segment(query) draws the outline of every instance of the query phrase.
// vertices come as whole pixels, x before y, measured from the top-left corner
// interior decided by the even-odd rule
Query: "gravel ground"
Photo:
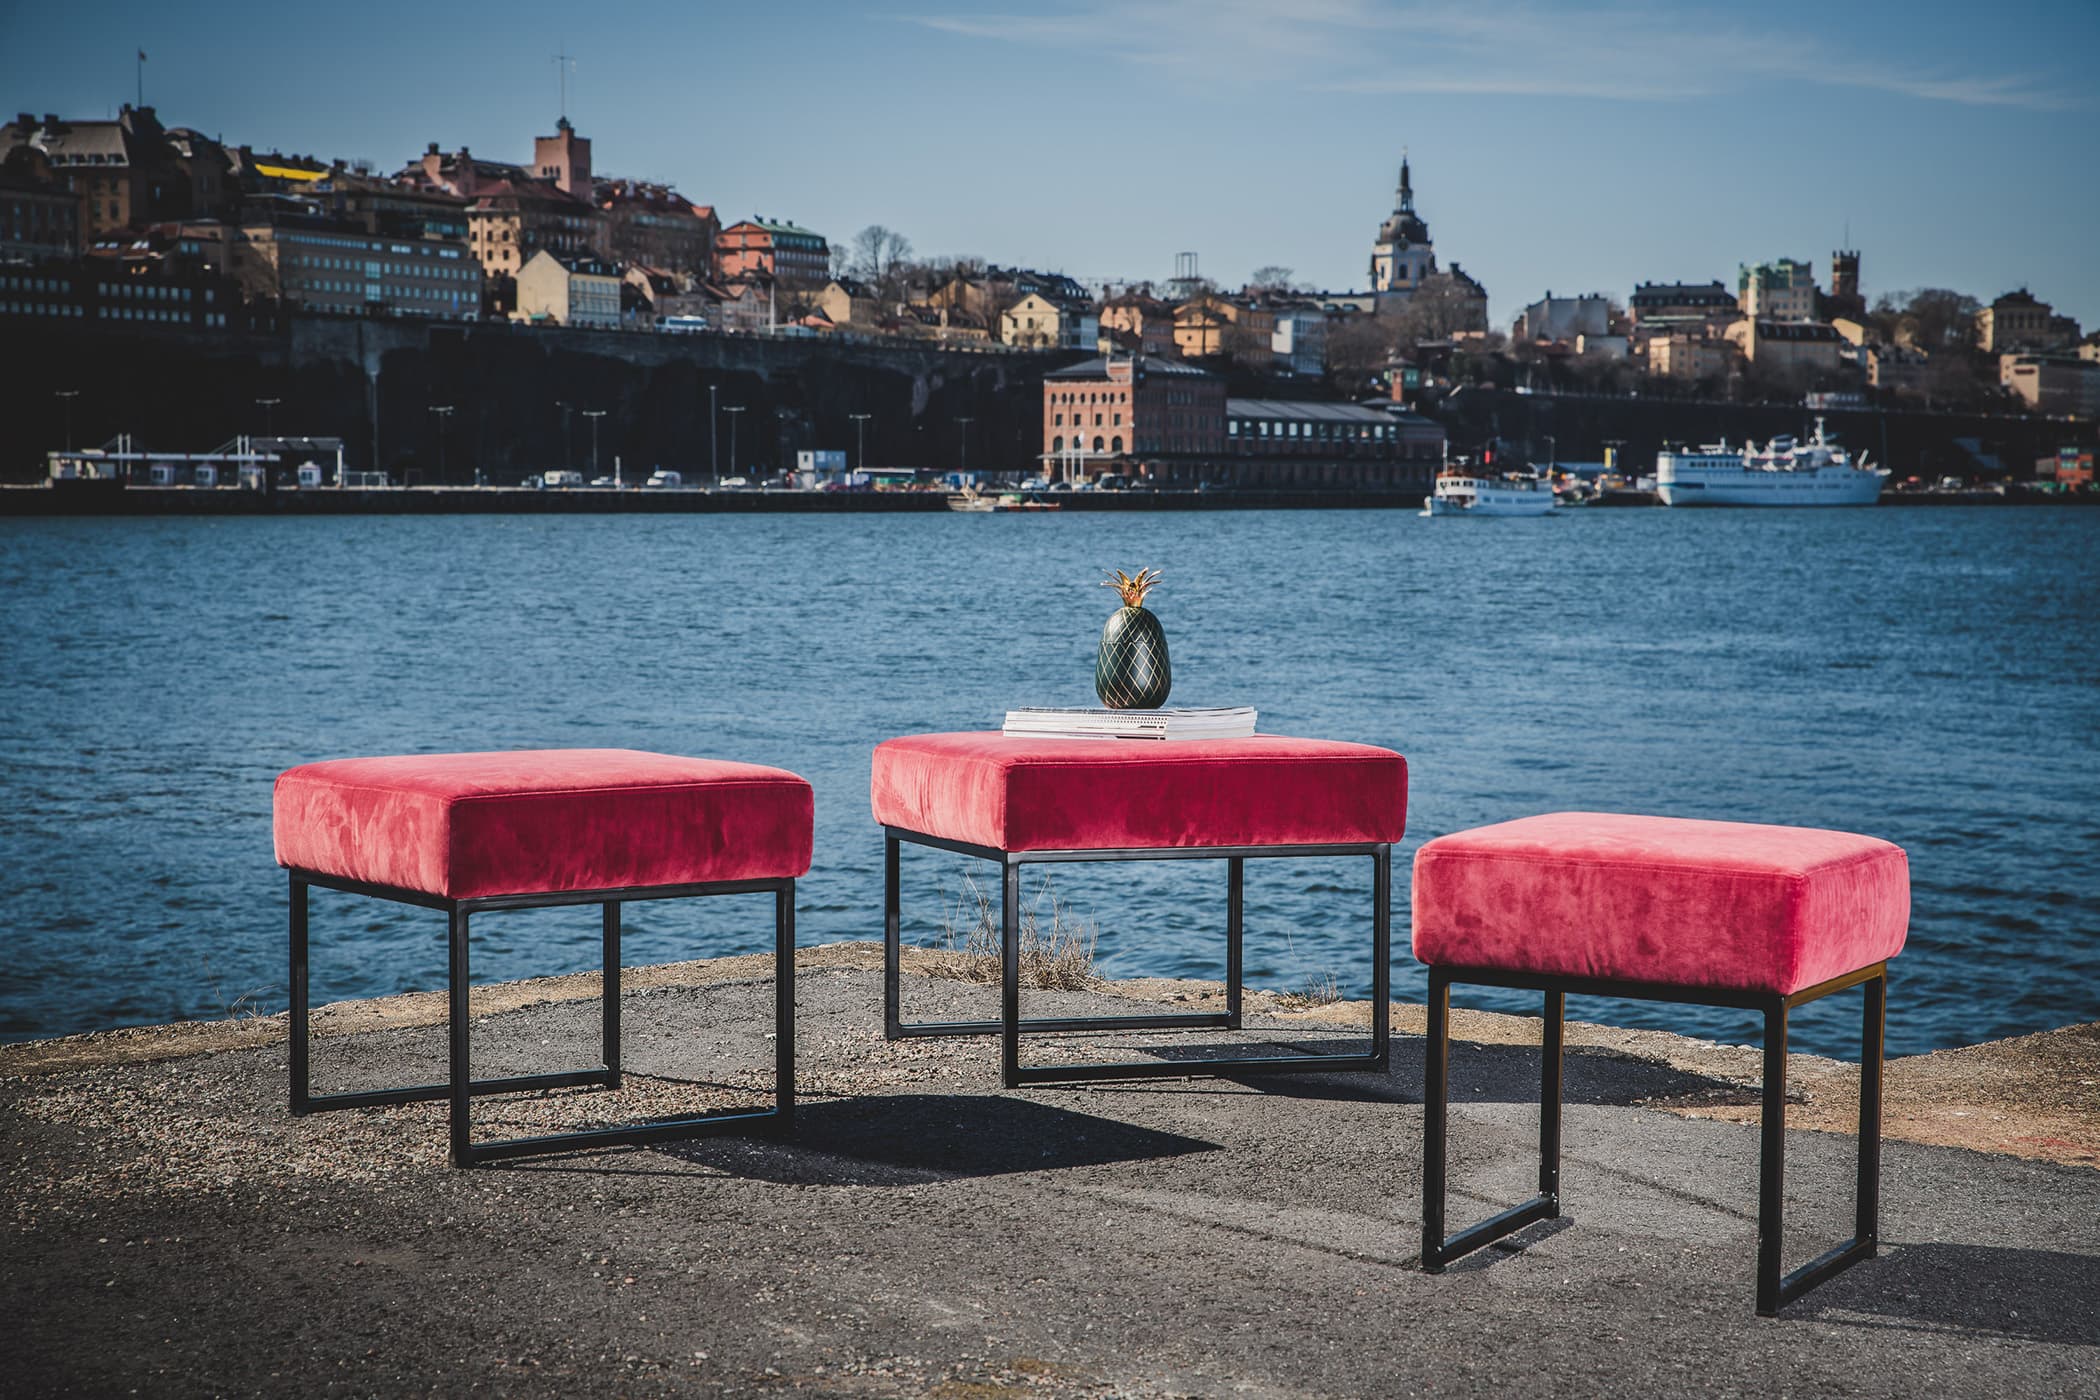
[[[1892,1140],[1884,1151],[1884,1252],[1768,1321],[1750,1310],[1756,1151],[1753,1053],[1601,1027],[1571,1034],[1564,1217],[1431,1278],[1417,1269],[1420,1043],[1396,1038],[1392,1075],[1305,1075],[1000,1092],[992,1039],[884,1041],[867,948],[806,949],[798,968],[800,1116],[792,1140],[722,1137],[456,1171],[446,1166],[441,1104],[288,1117],[281,1024],[269,1019],[0,1049],[0,1194],[9,1239],[0,1253],[0,1392],[42,1394],[757,1393],[943,1397],[1592,1393],[2100,1395],[2100,1176],[2093,1164],[2093,1027],[1892,1065],[1889,1117],[1933,1129],[1981,1112],[2016,1155]],[[477,1100],[477,1135],[488,1137],[753,1102],[770,1083],[769,959],[633,970],[626,999],[626,1087]],[[1521,1018],[1463,1016],[1454,1068],[1453,1223],[1522,1197],[1531,1169],[1537,1058]],[[523,1072],[595,1061],[594,978],[492,987],[477,995],[476,1073]],[[314,1052],[317,1089],[428,1081],[444,1067],[441,1003],[402,997],[328,1011]],[[1365,1009],[1340,1005],[1284,1016],[1257,998],[1251,1032],[1060,1037],[1059,1057],[1173,1055],[1204,1045],[1346,1043]],[[1849,1137],[1799,1130],[1789,1135],[1789,1262],[1834,1244],[1849,1227]],[[1030,996],[1030,1010],[1213,999],[1214,985],[1149,983]],[[1851,1080],[1841,1065],[1801,1057],[1796,1124],[1843,1123]],[[912,975],[908,1015],[988,1015],[995,989]]]

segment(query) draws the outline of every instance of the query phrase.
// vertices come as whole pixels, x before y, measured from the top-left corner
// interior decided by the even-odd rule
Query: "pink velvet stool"
[[[1569,992],[1751,1008],[1765,1015],[1757,1312],[1766,1315],[1877,1249],[1880,1111],[1887,962],[1904,946],[1910,907],[1907,859],[1901,848],[1875,838],[1827,830],[1579,812],[1534,817],[1437,837],[1417,851],[1412,893],[1414,954],[1429,967],[1429,1026],[1425,1068],[1423,1267],[1437,1273],[1450,1261],[1535,1221],[1558,1217],[1563,1024]],[[1447,1240],[1444,1233],[1450,991],[1454,983],[1536,989],[1545,992],[1539,1194]],[[1853,986],[1863,987],[1862,1058],[1854,1239],[1783,1277],[1781,1267],[1788,1010]]]
[[[885,1031],[889,1038],[1000,1033],[1005,1085],[1266,1071],[1385,1070],[1388,1062],[1390,848],[1404,833],[1407,777],[1404,758],[1389,750],[1359,744],[1272,736],[1191,741],[1029,739],[975,732],[915,735],[886,741],[873,752],[872,814],[885,829]],[[1323,857],[1365,855],[1373,861],[1373,1024],[1369,1053],[1248,1056],[1217,1060],[1023,1066],[1020,1060],[1021,1033],[1148,1029],[1240,1029],[1244,867],[1249,858]],[[1222,859],[1227,863],[1225,1013],[1022,1018],[1019,997],[1020,871],[1029,864],[1162,859]],[[1002,1015],[998,1021],[906,1022],[901,1017],[900,847],[908,842],[994,861],[1002,867]]]
[[[785,1128],[793,1114],[794,887],[811,861],[813,800],[810,784],[790,772],[756,765],[622,750],[546,750],[342,759],[292,767],[276,780],[273,819],[276,860],[290,871],[291,1109],[296,1113],[447,1098],[450,1104],[451,1160],[458,1166],[552,1151],[670,1139],[763,1121]],[[776,1082],[772,1109],[481,1143],[471,1141],[472,1095],[620,1082],[620,910],[629,901],[768,892],[774,901],[776,964]],[[310,1093],[308,1014],[308,888],[317,886],[442,910],[449,916],[449,1079],[443,1084],[319,1095]],[[470,1071],[469,918],[478,911],[582,904],[602,906],[602,1066],[584,1070],[475,1081]]]

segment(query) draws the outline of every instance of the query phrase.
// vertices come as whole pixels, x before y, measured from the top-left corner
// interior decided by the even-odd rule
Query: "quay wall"
[[[44,475],[44,454],[68,440],[65,393],[72,390],[70,440],[89,447],[125,432],[152,449],[206,450],[241,433],[343,438],[348,467],[385,470],[396,482],[472,484],[478,467],[497,483],[564,466],[592,473],[594,426],[598,474],[612,474],[616,455],[632,480],[659,466],[699,475],[767,474],[805,448],[859,451],[857,429],[865,433],[866,460],[878,464],[954,469],[967,451],[972,468],[1032,466],[1043,375],[1080,355],[729,334],[678,335],[300,316],[267,334],[215,334],[140,326],[60,325],[0,319],[0,350],[13,368],[0,387],[0,481],[33,481]]]
[[[2062,446],[2100,443],[2100,423],[2013,415],[1958,414],[1918,410],[1810,409],[1798,404],[1737,404],[1713,400],[1617,397],[1467,389],[1450,395],[1437,410],[1456,452],[1473,452],[1492,437],[1545,463],[1550,453],[1562,461],[1601,461],[1606,447],[1617,441],[1626,464],[1648,473],[1660,448],[1683,443],[1740,442],[1809,433],[1820,415],[1830,435],[1855,452],[1864,450],[1873,464],[1892,466],[1896,480],[1915,475],[1931,481],[1948,474],[1968,478],[1980,472],[1979,453],[1997,457],[2012,479],[2032,479],[2036,458],[2055,455]]]

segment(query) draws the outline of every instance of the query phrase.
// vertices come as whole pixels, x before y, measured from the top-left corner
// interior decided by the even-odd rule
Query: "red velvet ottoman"
[[[1905,944],[1910,905],[1907,859],[1901,848],[1869,836],[1805,828],[1578,812],[1538,816],[1439,837],[1417,851],[1413,885],[1414,951],[1430,969],[1428,1045],[1425,1064],[1424,1268],[1437,1273],[1451,1260],[1535,1221],[1558,1216],[1563,1027],[1567,992],[1758,1009],[1765,1017],[1757,1311],[1764,1315],[1877,1250],[1881,1074],[1888,960]],[[1539,1195],[1447,1240],[1444,1234],[1449,988],[1455,983],[1534,989],[1545,992]],[[1863,987],[1862,1058],[1854,1239],[1781,1277],[1788,1010],[1854,986]]]
[[[281,773],[275,784],[273,823],[277,861],[290,870],[291,1108],[295,1112],[449,1099],[452,1159],[457,1166],[551,1151],[669,1139],[764,1120],[785,1127],[793,1117],[794,886],[811,860],[813,799],[810,784],[790,772],[756,765],[622,750],[546,750],[343,759],[302,765]],[[470,1104],[476,1094],[620,1083],[620,909],[628,901],[766,892],[774,896],[776,963],[776,1082],[773,1108],[495,1142],[472,1142]],[[446,911],[449,918],[449,1080],[434,1085],[319,1095],[310,1093],[308,1013],[308,888],[313,885]],[[469,918],[476,911],[578,904],[602,905],[602,1066],[593,1069],[478,1081],[469,1072]]]
[[[1267,1071],[1380,1070],[1388,1065],[1390,850],[1405,828],[1406,764],[1398,753],[1366,745],[1265,735],[1231,740],[1172,741],[1035,739],[973,732],[908,736],[887,741],[873,752],[872,814],[885,829],[885,1030],[888,1037],[1001,1033],[1005,1085]],[[1244,866],[1247,859],[1363,855],[1373,860],[1373,1026],[1369,1053],[1240,1057],[1207,1061],[1023,1066],[1019,1036],[1033,1032],[1240,1027]],[[1225,1013],[1022,1018],[1019,1003],[1020,871],[1028,864],[1159,859],[1223,859],[1227,864]],[[908,842],[991,860],[1002,867],[1003,1014],[998,1021],[904,1022],[900,1005],[901,932],[900,847]]]

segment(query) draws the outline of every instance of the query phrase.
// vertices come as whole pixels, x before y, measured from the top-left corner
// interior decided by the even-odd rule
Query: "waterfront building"
[[[1173,313],[1174,341],[1177,352],[1186,358],[1206,358],[1219,355],[1224,352],[1231,324],[1220,302],[1210,297],[1198,297],[1176,306]]]
[[[1105,354],[1112,348],[1152,357],[1168,355],[1177,352],[1174,308],[1167,302],[1148,293],[1132,291],[1108,298],[1099,309],[1099,346]]]
[[[516,277],[516,306],[512,319],[577,327],[618,328],[622,322],[622,276],[611,265],[591,258],[562,258],[542,248],[527,261]]]
[[[1273,328],[1270,341],[1270,350],[1275,367],[1296,375],[1314,377],[1324,374],[1326,367],[1326,348],[1329,314],[1311,302],[1294,301],[1273,309]]]
[[[1736,348],[1731,341],[1710,337],[1701,329],[1680,329],[1663,330],[1650,336],[1646,343],[1647,369],[1651,376],[1683,382],[1701,382],[1721,379],[1728,374]]]
[[[162,250],[128,248],[121,254],[94,254],[72,261],[0,267],[0,320],[48,325],[62,322],[124,324],[128,330],[224,332],[269,329],[275,322],[269,306],[245,304],[235,285],[199,260]]]
[[[0,157],[22,146],[34,150],[47,164],[52,180],[80,199],[84,242],[133,225],[214,214],[223,195],[224,152],[215,143],[189,132],[179,146],[161,126],[153,108],[124,105],[114,120],[67,121],[49,113],[40,119],[24,112],[0,129]],[[210,201],[200,205],[200,192],[209,193]]]
[[[1085,478],[1182,457],[1217,457],[1225,448],[1225,386],[1220,377],[1177,359],[1146,356],[1107,355],[1051,372],[1043,380],[1042,452],[1048,472],[1068,479]]]
[[[1379,297],[1382,304],[1403,305],[1437,269],[1436,255],[1428,226],[1415,209],[1409,161],[1404,153],[1393,211],[1381,225],[1371,253],[1369,269],[1371,291]]]
[[[1805,320],[1782,320],[1746,316],[1727,327],[1723,335],[1739,349],[1747,362],[1769,371],[1835,372],[1839,367],[1847,344],[1835,329],[1822,323]]]
[[[724,281],[759,276],[776,281],[785,289],[820,287],[829,278],[830,250],[823,236],[788,222],[760,218],[741,222],[722,230],[715,241],[717,275]]]
[[[81,197],[51,179],[49,160],[33,147],[23,146],[10,150],[0,162],[0,262],[29,263],[78,257],[84,247]]]
[[[370,232],[353,220],[320,215],[303,217],[281,212],[271,222],[245,224],[226,230],[230,268],[248,298],[273,299],[291,308],[346,315],[374,313],[452,319],[478,319],[482,311],[482,271],[463,243],[453,239],[383,235]]]
[[[697,319],[712,328],[719,323],[721,293],[701,278],[664,269],[631,265],[624,268],[622,275],[626,287],[647,304],[649,319],[657,322],[677,318],[688,326]],[[624,290],[622,300],[632,300]]]
[[[1385,487],[1430,490],[1446,447],[1442,427],[1416,413],[1340,403],[1230,398],[1226,403],[1226,460],[1199,466],[1197,479],[1257,487]]]
[[[558,258],[610,260],[608,229],[603,213],[587,200],[548,184],[529,180],[481,185],[468,210],[469,246],[488,278],[515,277],[537,252],[548,251]]]
[[[1029,292],[1004,310],[999,316],[999,339],[1005,344],[1026,348],[1088,349],[1096,346],[1100,335],[1099,319],[1088,303],[1059,301],[1039,292]]]
[[[1773,262],[1739,268],[1737,307],[1745,316],[1774,321],[1809,321],[1815,317],[1817,297],[1812,265],[1788,257]]]
[[[1513,324],[1511,339],[1517,342],[1551,343],[1558,342],[1573,344],[1580,336],[1601,337],[1611,332],[1613,309],[1609,298],[1601,294],[1589,294],[1559,299],[1549,289],[1544,298],[1525,307]]]
[[[1987,354],[1999,355],[2019,351],[2043,352],[2065,349],[2078,343],[2081,331],[2075,319],[2056,315],[2051,305],[2036,298],[2025,287],[2002,295],[1976,314],[1976,344]]]
[[[1702,284],[1674,283],[1638,283],[1628,302],[1629,313],[1636,326],[1644,329],[1706,326],[1716,331],[1741,314],[1737,299],[1719,280]]]
[[[712,208],[695,204],[667,185],[629,180],[599,180],[594,197],[606,219],[611,260],[622,265],[634,264],[705,276],[714,267],[714,245],[720,226]]]
[[[2050,417],[2100,418],[2100,363],[2066,354],[2010,353],[2000,355],[2000,385],[2020,400],[2029,411]]]
[[[810,299],[814,308],[822,312],[834,326],[874,328],[882,318],[882,305],[874,290],[857,279],[841,277],[832,279]]]
[[[1868,385],[1886,395],[1922,395],[1925,391],[1929,360],[1926,352],[1891,345],[1869,344],[1861,347]]]

